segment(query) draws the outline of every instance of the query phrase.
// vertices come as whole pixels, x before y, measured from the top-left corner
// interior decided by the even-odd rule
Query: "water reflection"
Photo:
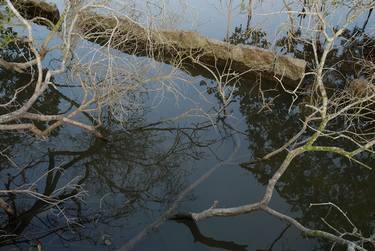
[[[1,224],[1,231],[8,234],[1,238],[0,245],[5,246],[37,243],[44,246],[44,239],[56,238],[65,244],[74,241],[92,239],[94,243],[100,240],[100,236],[93,237],[98,231],[91,232],[87,230],[95,226],[107,227],[132,217],[141,211],[145,214],[160,210],[172,202],[177,194],[185,185],[185,176],[190,173],[181,166],[181,162],[201,158],[201,148],[205,148],[216,142],[211,140],[203,140],[199,135],[211,126],[206,124],[180,128],[176,127],[171,123],[158,123],[158,125],[147,125],[138,117],[128,131],[114,124],[107,134],[111,135],[108,141],[104,141],[84,135],[64,140],[66,147],[58,146],[62,136],[56,135],[48,148],[41,149],[32,145],[33,139],[25,136],[22,141],[14,142],[12,138],[8,138],[3,134],[4,142],[12,142],[19,149],[29,149],[30,154],[25,154],[22,159],[15,160],[19,168],[13,172],[10,168],[1,169],[4,184],[3,188],[10,190],[33,183],[38,174],[46,173],[34,186],[36,190],[46,196],[63,201],[57,208],[45,201],[33,199],[26,195],[12,194],[2,197],[15,209],[15,216],[8,219],[3,216]],[[2,166],[9,166],[9,159],[2,159]],[[89,191],[89,197],[83,198],[83,189]],[[12,150],[8,149],[10,159],[12,155]]]
[[[374,230],[375,202],[372,195],[375,188],[373,184],[374,178],[374,173],[351,162],[345,158],[332,154],[307,153],[295,160],[290,169],[276,186],[277,193],[290,205],[290,213],[296,213],[296,219],[309,228],[331,231],[333,227],[350,234],[353,227],[343,215],[332,207],[316,207],[309,204],[320,202],[332,202],[344,209],[359,231],[366,236],[371,236]],[[261,96],[252,94],[258,88],[249,88],[250,81],[244,80],[236,94],[239,99],[240,109],[246,119],[249,151],[249,155],[261,157],[275,149],[281,146],[300,130],[302,125],[301,121],[304,115],[298,104],[290,106],[292,100],[290,96],[282,93],[276,88],[272,88],[266,91]],[[374,38],[362,32],[357,26],[350,30],[346,30],[340,43],[340,49],[336,48],[331,52],[328,62],[329,67],[335,65],[336,71],[328,72],[325,77],[330,86],[335,88],[344,86],[353,79],[367,77],[373,72],[367,72],[363,65],[353,64],[357,58],[374,59],[373,50]],[[281,154],[268,161],[255,164],[251,161],[241,164],[243,168],[249,171],[261,184],[266,185],[282,161],[285,155]],[[303,43],[298,38],[299,34],[295,34],[296,38],[290,40],[286,37],[278,41],[277,45],[286,52],[291,53],[310,62],[310,68],[313,63],[313,52],[308,43]],[[230,38],[231,43],[245,43],[258,46],[264,45],[265,33],[261,31],[255,32],[251,30],[243,31],[242,26],[238,26]],[[209,246],[213,245],[217,242],[208,242],[194,225],[187,225],[197,240],[202,239],[202,243]],[[374,163],[373,154],[363,154],[360,159],[371,167]],[[317,247],[323,250],[329,250],[333,245],[323,240],[317,240]],[[215,91],[208,87],[208,92],[216,96]],[[231,250],[222,243],[222,248]],[[372,246],[369,245],[365,247],[371,250]],[[339,122],[335,127],[342,127]],[[341,250],[339,246],[333,250]],[[324,143],[329,145],[329,141]],[[268,250],[272,250],[272,245]]]
[[[212,123],[197,123],[193,120],[184,125],[168,122],[148,123],[143,116],[134,117],[125,129],[107,120],[108,141],[103,141],[77,131],[69,131],[65,127],[55,131],[50,140],[42,143],[25,134],[0,133],[1,158],[0,166],[3,188],[10,190],[21,186],[29,187],[42,173],[47,174],[33,186],[40,193],[63,200],[58,209],[49,203],[23,195],[10,193],[1,197],[14,207],[16,216],[8,218],[5,214],[1,214],[1,231],[7,234],[0,239],[0,245],[5,248],[16,246],[23,248],[31,246],[58,247],[77,245],[77,249],[93,245],[114,247],[123,244],[125,235],[128,239],[145,226],[154,216],[162,214],[175,199],[178,194],[190,183],[194,172],[187,163],[198,163],[203,166],[206,155],[212,154],[210,147],[215,144],[229,144],[222,139],[237,134],[246,135],[244,147],[250,162],[257,156],[262,156],[285,143],[301,126],[299,120],[302,115],[299,106],[293,106],[290,113],[291,97],[281,94],[279,89],[268,90],[263,98],[255,93],[257,88],[248,88],[253,83],[247,79],[238,88],[236,95],[228,109],[245,117],[241,127],[246,128],[245,133],[227,125],[225,119],[217,120],[226,133],[212,137]],[[361,168],[338,156],[308,153],[296,160],[276,188],[280,199],[288,204],[290,212],[300,215],[296,218],[308,227],[328,230],[326,225],[320,218],[324,218],[330,223],[347,228],[347,221],[340,215],[325,208],[310,208],[310,203],[331,201],[341,206],[364,234],[368,235],[373,232],[375,215],[374,182],[374,173]],[[346,49],[333,51],[329,60],[329,65],[340,62],[337,66],[344,75],[333,72],[326,79],[335,85],[343,85],[350,79],[366,76],[366,72],[351,63],[354,57],[374,57],[373,49],[374,39],[356,28],[346,32],[342,42]],[[195,222],[183,222],[195,240],[208,247],[235,250],[249,250],[249,243],[260,236],[249,236],[247,231],[240,234],[248,241],[223,240],[199,229]],[[250,173],[260,184],[265,185],[282,160],[282,155],[255,165],[251,162],[235,163]],[[270,44],[266,39],[267,34],[263,30],[238,26],[229,40],[233,43],[245,43],[267,48]],[[35,110],[54,114],[66,106],[74,106],[75,101],[63,93],[55,92],[35,105]],[[281,38],[277,44],[281,50],[312,62],[312,51],[308,44],[301,43],[296,32],[295,39]],[[31,81],[30,74],[10,74],[3,70],[0,74],[1,82],[0,89],[2,96],[9,96],[17,88]],[[287,225],[275,239],[264,237],[269,243],[265,250],[282,250],[280,242],[289,233]],[[201,81],[201,87],[206,89],[207,96],[219,98],[214,88]],[[329,243],[319,240],[317,246],[324,250],[330,247]],[[219,184],[210,184],[220,191],[228,189]],[[246,198],[254,191],[244,191],[239,196]],[[373,156],[363,155],[363,160],[369,162]],[[355,35],[356,39],[346,42]]]
[[[327,231],[332,231],[330,225],[338,228],[343,232],[351,232],[352,227],[341,213],[329,207],[311,207],[309,203],[324,202],[332,202],[343,208],[350,218],[362,232],[363,235],[371,236],[374,230],[375,202],[373,192],[375,188],[373,182],[375,178],[374,173],[334,154],[327,154],[307,153],[294,161],[290,170],[285,174],[277,185],[276,189],[279,195],[286,200],[290,207],[290,211],[298,213],[297,219],[304,225],[313,229],[323,229]],[[244,115],[248,124],[249,146],[249,151],[260,157],[283,145],[289,139],[301,129],[303,116],[298,105],[289,107],[291,100],[289,96],[273,91],[266,92],[264,98],[260,99],[249,94],[251,90],[241,86],[239,91],[241,111]],[[328,66],[335,66],[335,71],[328,72],[325,77],[328,84],[332,87],[343,87],[353,79],[369,77],[369,73],[362,65],[353,63],[359,58],[370,60],[374,59],[373,47],[375,39],[356,27],[351,30],[346,30],[340,43],[340,47],[333,49],[327,62]],[[281,154],[268,161],[255,164],[253,162],[243,163],[241,166],[253,174],[260,183],[266,185],[282,161],[285,155]],[[312,65],[313,52],[309,45],[301,42],[298,38],[299,34],[295,34],[295,39],[282,38],[276,44],[285,51],[308,61]],[[361,159],[370,166],[374,166],[373,154],[362,154]],[[264,104],[264,100],[272,100],[272,111],[258,112]],[[243,40],[243,35],[236,34],[232,36],[238,38],[241,42],[246,41],[250,44],[259,45],[259,40]],[[329,250],[332,244],[319,240],[321,250]],[[342,127],[339,121],[335,127]],[[239,34],[241,27],[234,32]],[[332,142],[324,142],[328,145]]]
[[[363,29],[355,25],[353,28],[345,30],[337,45],[331,51],[326,63],[328,69],[332,69],[329,73],[325,75],[326,84],[331,87],[343,86],[351,80],[359,78],[370,78],[372,73],[368,71],[363,64],[363,60],[367,60],[371,62],[375,57],[375,53],[374,49],[375,43],[375,38],[370,34],[363,32]],[[301,29],[293,32],[289,31],[275,41],[275,49],[281,53],[291,55],[297,58],[304,59],[308,64],[308,70],[312,70],[315,64],[314,57],[314,52],[310,42],[302,37]],[[243,28],[241,23],[235,29],[227,41],[234,44],[245,44],[265,48],[270,48],[272,41],[269,40],[269,34],[264,30],[260,28],[254,27]],[[318,39],[317,46],[318,55],[323,52],[322,47]],[[309,83],[309,77],[304,81]]]
[[[311,207],[309,203],[332,202],[343,208],[348,213],[350,218],[362,232],[362,234],[369,236],[374,232],[375,200],[372,194],[375,188],[373,182],[375,178],[373,172],[359,166],[342,157],[332,154],[323,154],[307,153],[294,161],[290,169],[282,178],[276,186],[277,193],[289,204],[291,212],[299,213],[297,219],[305,226],[315,229],[331,230],[322,219],[335,226],[350,232],[351,227],[346,219],[338,212],[327,207]],[[272,112],[256,114],[259,108],[254,104],[258,103],[245,95],[241,97],[241,110],[246,117],[249,128],[249,151],[255,153],[256,156],[262,156],[283,144],[301,128],[299,113],[292,114],[288,113],[288,107],[284,101],[275,101]],[[266,185],[283,160],[284,153],[268,161],[257,163],[243,163],[241,166],[253,174],[261,184]],[[371,154],[364,154],[361,159],[372,166],[374,163]],[[322,250],[328,250],[332,244],[319,240]]]
[[[206,246],[214,248],[219,248],[227,250],[238,251],[242,251],[247,250],[247,245],[241,245],[231,241],[222,241],[214,239],[215,238],[208,237],[201,233],[197,225],[194,221],[188,220],[177,220],[178,223],[181,223],[188,227],[192,234],[194,238],[194,242],[198,241]]]

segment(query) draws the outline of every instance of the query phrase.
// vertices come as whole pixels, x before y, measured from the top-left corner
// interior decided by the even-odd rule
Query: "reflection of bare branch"
[[[159,218],[149,225],[145,227],[145,228],[129,241],[118,250],[131,250],[144,238],[152,231],[160,227],[167,219],[172,218],[179,218],[180,215],[174,217],[175,210],[177,209],[178,205],[186,195],[187,195],[191,192],[198,186],[208,179],[216,170],[225,165],[231,162],[237,153],[240,148],[240,142],[238,136],[234,136],[235,138],[235,149],[226,160],[219,162],[211,168],[201,176],[194,182],[187,187],[181,192],[178,195],[173,203]]]
[[[329,96],[324,78],[327,70],[325,66],[328,60],[329,53],[333,50],[336,41],[342,36],[346,29],[363,11],[373,7],[373,3],[361,2],[348,10],[345,22],[341,27],[331,30],[328,21],[327,6],[324,1],[304,2],[305,14],[313,19],[312,27],[307,27],[311,35],[307,40],[312,45],[315,62],[315,70],[308,74],[314,77],[313,93],[316,103],[308,106],[312,111],[303,122],[301,130],[280,148],[266,155],[263,159],[267,159],[287,149],[287,154],[280,166],[268,181],[263,198],[257,202],[229,208],[223,208],[217,207],[216,202],[212,207],[197,213],[190,213],[178,214],[177,217],[189,218],[195,221],[203,220],[212,217],[227,217],[259,211],[264,211],[291,224],[308,236],[328,239],[334,243],[340,244],[348,247],[348,249],[367,250],[362,247],[362,243],[372,243],[371,238],[367,238],[359,234],[355,236],[358,240],[352,240],[345,235],[318,230],[309,229],[293,218],[269,207],[270,202],[276,185],[295,158],[304,154],[317,151],[335,153],[348,158],[362,165],[367,166],[354,158],[363,151],[372,152],[372,148],[375,144],[373,137],[358,137],[355,141],[353,135],[362,136],[353,130],[358,130],[360,123],[352,123],[356,118],[369,119],[375,115],[370,107],[373,107],[373,88],[371,84],[364,84],[364,89],[351,91],[354,96],[344,95],[339,98],[335,96]],[[343,113],[348,124],[344,133],[351,141],[356,143],[354,150],[347,150],[338,146],[322,145],[319,139],[343,135],[342,131],[338,132],[331,129],[331,126]],[[283,87],[286,92],[293,95],[292,105],[296,101],[298,86],[295,90],[289,91]],[[325,41],[321,49],[321,35]],[[357,83],[354,88],[360,87]],[[282,78],[278,81],[282,84]],[[353,133],[350,137],[348,132]],[[335,8],[333,5],[328,8]]]
[[[8,245],[12,242],[21,243],[28,239],[37,239],[54,234],[59,230],[63,232],[73,227],[80,234],[80,225],[96,222],[108,224],[119,217],[124,217],[135,213],[137,209],[142,208],[147,201],[151,200],[158,203],[164,203],[172,201],[180,189],[182,180],[178,177],[184,175],[184,171],[177,167],[182,158],[190,158],[197,159],[199,155],[199,148],[205,148],[216,142],[211,140],[205,141],[200,140],[199,133],[213,126],[209,123],[185,128],[175,127],[170,121],[165,124],[159,123],[160,128],[153,128],[149,126],[138,126],[130,133],[115,129],[110,133],[113,137],[107,141],[95,140],[84,150],[49,150],[47,158],[49,169],[36,179],[31,175],[35,168],[24,168],[26,178],[21,187],[19,174],[9,177],[10,184],[7,190],[1,190],[7,199],[19,207],[14,206],[17,217],[11,218],[11,221],[2,228],[7,234],[1,235],[0,245]],[[100,198],[100,207],[87,213],[81,200],[85,194],[82,188],[85,183],[85,188],[98,189],[107,195],[110,191],[112,196],[104,196]],[[78,165],[84,169],[82,175],[62,186],[58,186],[71,169]],[[166,149],[155,151],[155,143],[160,143],[160,138],[165,132],[174,135],[174,141]],[[36,201],[27,208],[22,203],[18,204],[17,198],[21,198],[28,195]],[[27,228],[36,218],[46,222],[42,229]],[[57,222],[49,222],[43,217],[43,212],[52,208],[57,208],[57,214],[46,214]],[[115,201],[111,202],[110,198],[118,194],[125,197],[127,202],[119,204]],[[45,181],[44,190],[36,192],[35,188],[40,186]],[[166,184],[169,184],[161,194],[161,189]],[[43,161],[38,164],[43,166],[45,162]],[[18,189],[10,188],[17,185]],[[57,161],[63,161],[58,166]],[[83,228],[81,234],[85,234]],[[142,172],[141,178],[138,173]],[[30,182],[29,177],[33,178]]]
[[[228,241],[224,241],[216,240],[213,238],[207,237],[201,233],[197,225],[194,221],[186,220],[177,220],[178,223],[181,223],[187,226],[190,230],[193,236],[195,241],[198,241],[203,244],[210,247],[236,251],[245,251],[247,246],[248,245],[241,245],[234,242]]]

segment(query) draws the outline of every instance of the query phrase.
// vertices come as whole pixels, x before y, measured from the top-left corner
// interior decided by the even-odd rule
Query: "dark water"
[[[106,116],[105,125],[108,141],[103,141],[80,130],[67,126],[58,129],[46,140],[38,139],[26,133],[0,133],[0,168],[2,189],[13,189],[33,185],[38,192],[64,200],[57,209],[29,195],[15,194],[2,197],[16,209],[17,217],[9,221],[4,213],[0,212],[1,230],[15,235],[0,240],[2,250],[25,250],[41,244],[45,250],[125,250],[130,245],[135,250],[329,250],[331,244],[323,240],[306,238],[293,227],[262,212],[227,218],[213,218],[197,223],[158,220],[179,200],[176,211],[197,211],[208,209],[216,199],[221,207],[241,205],[257,201],[261,198],[268,180],[283,160],[284,154],[254,165],[248,163],[282,145],[300,129],[301,112],[298,105],[290,107],[291,98],[277,89],[267,92],[264,101],[259,93],[256,80],[243,79],[234,89],[234,100],[226,109],[232,115],[224,119],[213,115],[220,107],[220,102],[214,88],[215,84],[212,80],[199,76],[194,77],[185,72],[178,72],[187,81],[175,80],[174,84],[184,93],[185,99],[168,92],[161,97],[159,92],[142,97],[142,109],[129,113],[126,125],[120,125]],[[343,209],[365,236],[374,232],[375,195],[374,172],[360,167],[337,155],[308,153],[296,159],[278,184],[271,203],[272,207],[294,217],[307,227],[329,230],[320,217],[325,217],[328,222],[349,230],[347,222],[342,216],[325,208],[309,207],[310,203],[333,202]],[[68,88],[59,88],[59,92],[53,91],[36,105],[35,110],[50,113],[72,109],[74,102],[81,94]],[[14,89],[31,80],[29,75],[11,73],[0,69],[1,93],[11,93]],[[206,180],[180,198],[181,193],[214,166],[219,167]],[[338,51],[330,56],[333,63],[346,55]],[[233,27],[246,22],[243,16],[236,16]],[[56,83],[64,84],[69,81],[67,75],[55,79]],[[371,166],[373,155],[362,155],[363,160]],[[330,79],[334,83],[340,85],[343,80],[333,74]],[[293,53],[301,57],[308,57],[308,47],[302,56],[297,48]],[[146,228],[148,232],[138,241],[134,240]],[[213,29],[207,35],[224,37]],[[272,83],[262,83],[264,89],[273,87]],[[169,65],[161,65],[166,72],[172,69]],[[263,102],[270,102],[270,109],[264,107]],[[88,117],[81,115],[81,121],[89,121]],[[181,113],[188,114],[182,118],[175,119]],[[353,73],[349,68],[347,72],[348,79]]]

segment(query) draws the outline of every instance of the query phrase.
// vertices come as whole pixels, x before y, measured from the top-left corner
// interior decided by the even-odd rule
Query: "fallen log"
[[[306,61],[288,56],[278,55],[270,50],[244,45],[235,45],[212,39],[207,38],[195,32],[175,30],[159,30],[146,28],[125,17],[116,17],[99,14],[89,11],[85,11],[80,14],[78,26],[85,39],[102,45],[107,44],[113,48],[132,55],[145,56],[151,57],[158,61],[164,62],[172,64],[176,63],[180,66],[187,66],[202,69],[202,65],[224,73],[233,72],[240,74],[259,72],[263,72],[265,78],[272,79],[274,75],[291,81],[286,82],[290,85],[295,85],[296,81],[302,79],[305,73]],[[43,17],[55,23],[59,20],[60,15],[56,6],[47,3],[40,0],[14,0],[15,6],[20,10],[22,15],[28,19],[32,19],[36,17]]]
[[[48,3],[41,0],[11,0],[12,3],[24,18],[31,20],[32,18],[34,22],[49,27],[53,24],[56,24],[60,18],[60,12],[55,4]]]
[[[271,78],[275,75],[284,77],[290,80],[298,81],[305,75],[306,61],[286,56],[278,55],[270,50],[244,45],[234,45],[216,40],[207,38],[195,32],[175,30],[157,30],[145,28],[127,18],[122,18],[102,15],[91,12],[86,12],[81,14],[79,26],[86,39],[101,44],[106,44],[110,41],[110,46],[127,53],[142,56],[151,56],[157,60],[164,61],[170,63],[177,59],[183,59],[190,63],[216,67],[220,71],[224,71],[231,70],[237,73],[256,72],[264,72]]]

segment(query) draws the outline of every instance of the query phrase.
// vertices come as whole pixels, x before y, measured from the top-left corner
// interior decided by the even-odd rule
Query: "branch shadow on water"
[[[197,225],[193,220],[184,219],[181,219],[177,220],[173,220],[177,223],[183,224],[184,225],[189,228],[194,239],[194,242],[199,242],[207,246],[215,248],[219,248],[227,250],[238,251],[246,251],[247,249],[247,245],[238,244],[232,241],[227,241],[217,240],[211,237],[206,236],[200,232],[200,231]]]
[[[185,225],[187,227],[188,227],[194,239],[194,242],[199,242],[204,245],[209,247],[222,249],[234,251],[244,251],[248,250],[248,245],[239,244],[233,241],[228,241],[218,240],[211,237],[205,236],[207,235],[202,234],[196,222],[192,220],[188,219],[175,219],[174,222]],[[256,249],[256,251],[272,251],[276,243],[281,240],[284,235],[291,226],[289,223],[273,241],[269,247],[265,249]]]

